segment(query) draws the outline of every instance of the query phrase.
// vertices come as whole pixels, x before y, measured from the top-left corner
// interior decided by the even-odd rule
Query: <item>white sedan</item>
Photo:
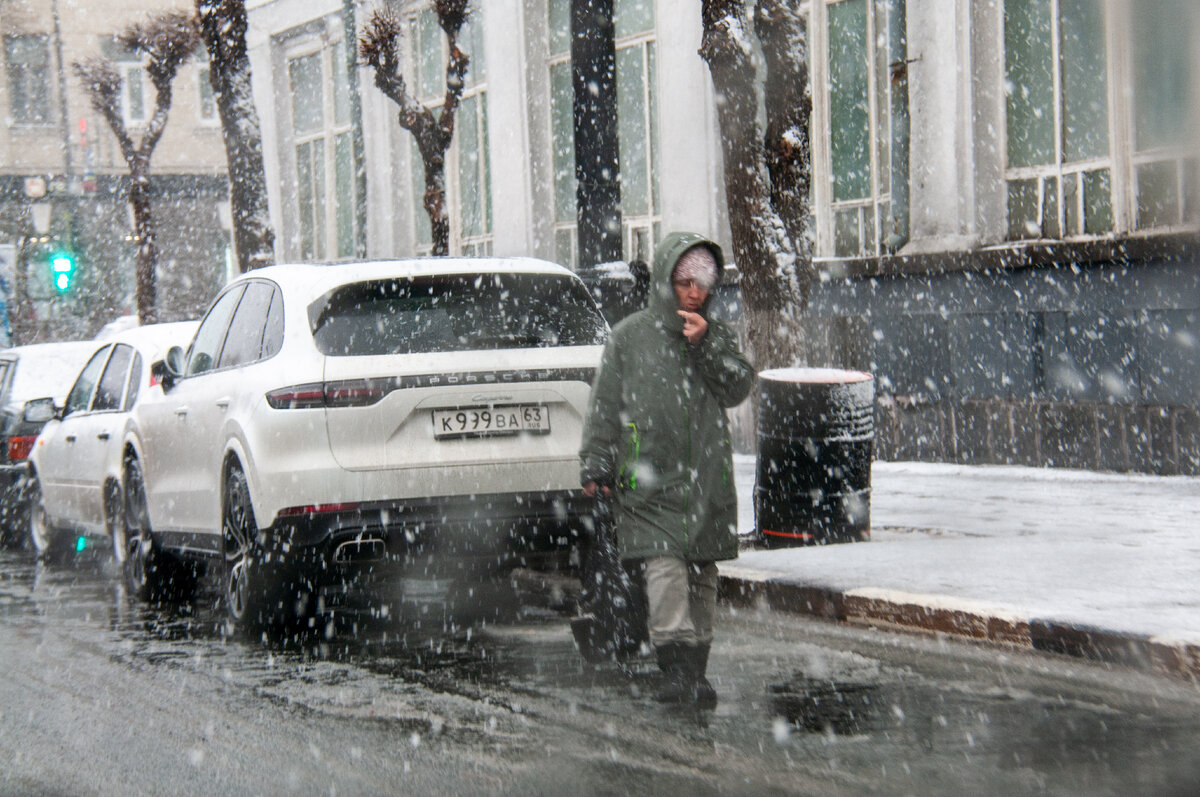
[[[124,447],[126,512],[132,551],[144,560],[133,572],[152,574],[140,593],[160,591],[153,575],[173,573],[172,562],[188,558],[221,570],[229,615],[235,625],[272,624],[382,590],[394,590],[411,577],[460,576],[570,547],[588,507],[578,481],[578,451],[584,414],[608,327],[582,282],[566,268],[535,259],[436,259],[276,266],[243,274],[217,295],[188,349],[168,351],[163,399],[137,407]]]
[[[113,545],[117,560],[123,562],[127,553],[122,516],[122,443],[127,432],[131,410],[142,402],[162,400],[161,386],[151,367],[170,346],[187,341],[198,325],[195,321],[141,326],[119,333],[106,343],[95,343],[96,349],[77,376],[62,408],[53,407],[53,399],[36,400],[26,413],[43,408],[51,418],[42,429],[28,457],[30,514],[29,533],[33,548],[44,558],[55,559],[73,548],[81,549],[98,541]]]

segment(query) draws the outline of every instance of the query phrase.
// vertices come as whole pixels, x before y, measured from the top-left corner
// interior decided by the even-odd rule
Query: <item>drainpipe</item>
[[[620,260],[622,256],[613,9],[613,0],[571,0],[571,56],[572,60],[575,166],[577,181],[578,272],[585,282],[593,285],[597,265]]]
[[[73,173],[73,164],[71,150],[70,126],[68,110],[66,72],[64,66],[60,16],[57,0],[51,0],[52,13],[54,32],[54,44],[59,88],[60,110],[60,124],[64,157],[64,173],[69,181]]]
[[[343,32],[350,107],[352,159],[354,169],[355,217],[354,249],[356,258],[363,259],[367,258],[367,183],[361,97],[359,84],[356,12],[356,0],[343,0]]]

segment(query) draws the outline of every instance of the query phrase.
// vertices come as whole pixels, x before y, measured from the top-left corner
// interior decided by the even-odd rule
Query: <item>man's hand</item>
[[[592,480],[583,485],[583,492],[590,498],[595,498],[598,490],[602,490],[604,495],[607,496],[611,494],[611,489],[607,486],[602,487]]]
[[[678,315],[683,318],[684,322],[683,334],[688,343],[694,345],[698,344],[706,334],[708,325],[706,319],[698,313],[681,310],[677,310]]]

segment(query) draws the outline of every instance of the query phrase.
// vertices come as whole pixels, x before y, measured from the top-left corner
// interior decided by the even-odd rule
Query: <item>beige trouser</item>
[[[655,646],[670,643],[697,644],[710,644],[713,637],[713,619],[716,602],[718,572],[715,562],[689,563],[679,558],[663,556],[645,559],[645,579],[648,608],[648,623],[651,643]]]

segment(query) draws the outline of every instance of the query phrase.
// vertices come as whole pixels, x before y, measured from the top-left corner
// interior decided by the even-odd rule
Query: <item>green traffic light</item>
[[[71,286],[75,266],[73,258],[68,253],[57,253],[51,257],[50,262],[54,286],[59,293],[68,291]]]

